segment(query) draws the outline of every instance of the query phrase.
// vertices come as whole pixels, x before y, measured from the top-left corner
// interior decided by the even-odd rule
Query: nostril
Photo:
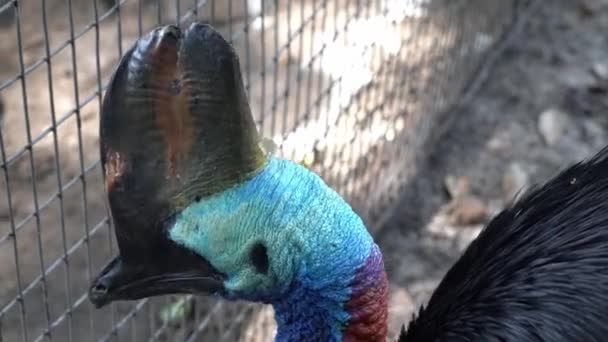
[[[100,308],[104,306],[110,302],[108,285],[99,282],[90,288],[89,293],[89,298],[92,303],[96,308]]]
[[[97,282],[91,289],[91,294],[95,296],[102,296],[107,294],[108,292],[108,286],[105,284],[101,282]]]
[[[96,278],[94,279],[89,288],[88,293],[89,299],[96,308],[99,308],[109,303],[113,300],[114,294],[119,284],[121,284],[120,279],[123,272],[122,260],[120,257],[116,257],[106,265]]]

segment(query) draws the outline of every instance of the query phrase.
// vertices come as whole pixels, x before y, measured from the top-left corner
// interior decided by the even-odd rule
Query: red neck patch
[[[355,342],[362,341],[371,342],[380,341],[385,342],[387,337],[388,331],[387,318],[388,320],[388,281],[383,262],[382,255],[378,247],[375,245],[365,263],[357,272],[353,281],[351,298],[347,303],[345,308],[351,316],[349,323],[343,334],[343,341],[348,342]]]

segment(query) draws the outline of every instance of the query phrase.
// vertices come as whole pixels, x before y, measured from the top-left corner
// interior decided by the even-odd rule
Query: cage
[[[221,32],[237,49],[251,106],[261,134],[274,142],[280,155],[300,162],[318,173],[353,205],[375,234],[392,211],[391,205],[417,174],[417,164],[438,131],[449,125],[451,109],[467,100],[507,40],[512,36],[531,6],[532,1],[506,0],[277,0],[1,0],[0,5],[0,190],[0,341],[211,340],[267,341],[274,335],[271,311],[258,305],[224,302],[209,298],[165,297],[118,304],[96,311],[86,298],[91,277],[107,262],[116,249],[103,187],[98,145],[98,119],[102,98],[109,78],[122,54],[143,34],[159,24],[176,23],[182,26],[195,20],[208,22]]]

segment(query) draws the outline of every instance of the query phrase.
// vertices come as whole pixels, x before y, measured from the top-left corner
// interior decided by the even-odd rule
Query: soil
[[[520,186],[541,182],[569,164],[590,156],[608,143],[608,4],[607,0],[552,0],[538,10],[519,36],[500,57],[484,85],[469,103],[452,113],[454,121],[421,162],[417,178],[400,199],[396,211],[376,236],[383,251],[392,289],[391,314],[391,335],[395,336],[402,323],[409,321],[414,310],[426,301],[443,275],[485,223],[512,198]],[[43,267],[57,267],[45,281],[29,289],[23,303],[28,320],[22,329],[20,305],[15,305],[0,321],[0,341],[20,341],[25,329],[32,341],[66,309],[65,303],[80,300],[92,276],[114,253],[107,242],[112,239],[109,225],[102,219],[107,215],[98,163],[97,132],[99,97],[94,93],[98,84],[96,59],[95,30],[90,30],[75,44],[80,56],[73,65],[69,46],[55,57],[52,72],[56,118],[65,118],[56,135],[69,137],[56,147],[52,131],[32,148],[34,171],[27,151],[19,155],[8,169],[9,186],[0,178],[0,239],[10,232],[10,227],[26,220],[36,208],[44,207],[39,217],[33,217],[17,232],[15,240],[0,240],[0,280],[0,310],[37,277]],[[119,306],[97,312],[85,302],[54,330],[54,340],[67,340],[65,331],[76,331],[73,341],[83,341],[107,333],[133,306]],[[28,142],[20,82],[0,91],[0,120],[7,158],[19,152]],[[35,138],[51,124],[47,70],[40,68],[26,77],[30,128]],[[118,17],[113,16],[100,25],[101,59],[98,65],[103,75],[109,75],[120,55],[139,34],[137,23],[124,21],[120,48],[116,45]],[[0,83],[15,76],[19,69],[18,44],[10,18],[3,15],[0,32]],[[36,25],[23,25],[24,64],[29,66],[45,53],[43,30]],[[50,39],[54,44],[70,37],[65,7],[46,4],[51,24]],[[540,116],[548,111],[560,112],[553,126],[551,144],[541,135]],[[136,322],[157,321],[154,315],[164,302],[158,300],[136,316]],[[87,15],[75,19],[76,31],[86,28],[92,17],[88,2],[74,1]],[[84,90],[78,100],[86,103],[76,115],[66,115],[75,104],[74,78]],[[144,28],[156,20],[157,8],[144,8]],[[134,339],[158,327],[141,324],[129,334]],[[256,340],[255,330],[261,330],[258,320],[240,339],[250,341]],[[35,1],[20,4],[22,12],[40,13]],[[258,45],[252,55],[252,65],[260,67],[263,56]],[[255,105],[262,107],[260,89],[250,89]],[[77,248],[66,258],[59,257],[74,244],[84,244],[87,248]],[[14,246],[18,251],[21,286],[17,282]],[[121,16],[137,15],[137,6],[123,8]],[[446,188],[452,179],[460,179],[464,185]],[[32,179],[36,183],[39,202],[34,201]],[[43,22],[40,15],[32,15],[27,21]],[[10,190],[12,201],[10,210],[5,189]],[[66,189],[58,196],[58,182]],[[81,240],[87,231],[91,239]]]
[[[525,175],[523,186],[542,183],[569,165],[589,157],[608,144],[608,109],[607,76],[604,70],[608,61],[608,36],[602,33],[608,29],[608,1],[581,1],[557,0],[548,2],[533,15],[520,36],[499,59],[482,88],[470,103],[452,114],[456,116],[453,126],[441,137],[423,165],[424,170],[414,186],[416,190],[405,194],[391,220],[383,229],[378,239],[386,257],[385,262],[393,289],[391,332],[396,333],[403,322],[408,322],[415,310],[426,301],[444,274],[486,222],[511,199],[514,193],[508,184],[513,175],[514,168]],[[445,183],[454,178],[466,179],[469,184],[466,196],[480,199],[487,205],[487,215],[483,222],[472,224],[453,224],[459,221],[454,216],[471,209],[469,203],[462,206],[449,198]],[[559,111],[564,128],[557,131],[558,139],[549,145],[541,135],[540,118],[548,111]]]

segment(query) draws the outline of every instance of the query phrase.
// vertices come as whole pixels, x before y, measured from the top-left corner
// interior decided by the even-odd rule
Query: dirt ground
[[[136,304],[121,304],[95,311],[85,297],[92,276],[116,253],[110,247],[113,234],[108,223],[98,157],[98,126],[101,86],[106,83],[119,58],[140,34],[149,30],[156,22],[169,23],[176,14],[165,0],[159,9],[153,1],[125,2],[110,15],[105,15],[112,3],[98,2],[99,25],[92,25],[95,11],[90,1],[72,1],[73,23],[70,19],[69,2],[61,3],[27,0],[19,3],[20,21],[4,16],[0,31],[0,63],[3,156],[8,164],[0,179],[0,187],[4,192],[0,198],[0,259],[8,261],[0,267],[0,326],[5,340],[39,340],[49,337],[54,340],[92,340],[113,333],[113,327],[120,327],[118,335],[135,339],[174,329],[163,326],[162,310],[166,302],[162,299]],[[405,99],[399,90],[441,88],[433,79],[444,80],[452,57],[459,62],[476,53],[476,59],[488,42],[466,50],[464,43],[471,44],[484,23],[469,19],[474,13],[451,20],[445,16],[463,8],[438,0],[431,20],[421,16],[419,6],[427,0],[410,0],[405,8],[400,0],[389,0],[395,8],[390,17],[376,14],[371,10],[359,11],[353,1],[301,1],[290,9],[287,1],[264,19],[253,22],[247,36],[241,29],[244,22],[235,19],[232,27],[226,17],[214,25],[226,37],[232,36],[243,67],[253,113],[263,129],[261,133],[281,145],[283,154],[298,160],[312,149],[311,143],[328,136],[323,154],[333,156],[323,170],[338,190],[354,193],[341,180],[355,179],[359,185],[366,183],[350,170],[390,128],[394,137],[410,126],[408,122],[395,122],[400,109],[414,114],[405,117],[411,122],[420,122],[421,113],[435,111],[434,97],[411,93]],[[212,323],[220,323],[232,317],[242,306],[225,304],[226,311],[214,312]],[[305,120],[311,124],[284,141],[281,134],[292,130],[296,122]],[[479,11],[488,10],[506,20],[500,5],[474,6],[479,0],[470,3]],[[408,82],[398,80],[390,90],[388,80],[396,78],[389,70],[407,70]],[[225,336],[228,328],[221,326],[204,329],[203,337]],[[201,300],[195,312],[206,316],[211,300]],[[463,22],[479,24],[463,34],[465,42],[458,41]],[[358,97],[356,105],[343,108],[363,86],[367,95]],[[210,4],[198,12],[199,19],[209,19]],[[464,69],[450,83],[455,87],[468,73]],[[24,82],[17,78],[22,62],[26,70]],[[374,110],[384,100],[393,102],[382,110]],[[368,169],[367,184],[378,178]],[[401,100],[388,99],[387,93],[400,94]],[[71,23],[74,27],[75,43],[70,45]],[[491,24],[485,38],[501,26]],[[350,140],[354,135],[360,143],[354,149]],[[328,75],[340,81],[329,87]],[[180,338],[161,334],[159,340]],[[260,29],[261,25],[267,28],[265,40]],[[475,65],[475,61],[467,61],[466,68]],[[454,57],[449,48],[459,48]],[[182,10],[192,3],[181,2]],[[319,56],[326,43],[323,61]],[[368,206],[359,200],[359,209]],[[387,54],[395,57],[387,64]],[[417,138],[425,135],[414,130]],[[49,53],[50,63],[44,58]]]
[[[415,309],[427,299],[443,275],[468,243],[479,231],[483,224],[512,197],[518,187],[543,182],[566,166],[590,156],[608,143],[608,34],[608,1],[596,0],[582,1],[554,0],[541,7],[526,26],[520,39],[509,47],[490,74],[487,81],[471,103],[453,114],[457,116],[453,125],[438,141],[434,151],[430,153],[423,172],[412,192],[404,194],[391,222],[384,227],[379,240],[385,254],[387,269],[393,288],[393,301],[391,305],[391,331],[396,332],[400,323],[409,321]]]
[[[519,39],[503,54],[474,100],[454,113],[453,126],[441,137],[420,166],[421,171],[408,192],[403,194],[396,211],[377,237],[383,251],[392,286],[391,333],[395,334],[402,323],[409,320],[415,308],[426,300],[444,273],[487,220],[509,200],[520,187],[545,180],[568,164],[589,156],[608,143],[608,0],[552,0],[534,15]],[[59,159],[55,160],[52,134],[47,135],[34,149],[38,193],[45,195],[39,204],[33,202],[30,165],[27,152],[14,163],[9,172],[13,202],[13,217],[0,210],[0,238],[10,231],[11,219],[18,223],[55,194],[58,179],[64,184],[81,172],[78,135],[82,136],[84,155],[82,168],[86,168],[87,203],[84,207],[81,179],[70,185],[63,195],[64,207],[56,200],[39,217],[42,227],[54,227],[38,232],[35,218],[17,233],[23,285],[29,284],[41,272],[39,247],[43,246],[43,261],[53,261],[83,237],[86,229],[96,232],[85,248],[79,248],[68,258],[60,261],[46,288],[35,286],[25,300],[25,310],[37,324],[28,326],[32,339],[39,335],[47,325],[65,309],[65,302],[78,300],[90,280],[89,267],[95,271],[109,256],[107,225],[102,219],[105,215],[99,165],[92,164],[96,159],[98,99],[93,97],[80,111],[81,123],[72,116],[58,129],[58,134],[70,137],[68,143],[60,145]],[[50,124],[46,70],[28,75],[31,115],[41,114],[31,122],[34,137]],[[58,117],[74,106],[73,71],[68,50],[54,58],[59,61],[52,72],[56,94],[60,95],[54,105]],[[76,48],[84,54],[77,60],[78,77],[81,87],[93,91],[97,85],[94,37],[94,30],[79,40]],[[0,241],[0,261],[8,260],[0,270],[0,310],[16,293],[14,252],[8,241]],[[26,143],[24,113],[1,116],[6,152],[10,156]],[[69,324],[105,333],[113,323],[100,320],[109,315],[107,311],[95,313],[88,304],[82,304],[71,319],[62,323],[63,332]],[[102,73],[107,76],[118,58],[115,37],[116,18],[110,18],[101,28],[101,51],[108,51],[99,63]],[[19,67],[14,52],[18,47],[14,35],[2,32],[0,57],[7,62],[0,64],[0,81],[10,78]],[[19,340],[20,322],[17,304],[0,323],[0,335],[7,341]],[[43,31],[31,25],[23,45],[34,51],[31,56],[44,55]],[[5,109],[22,108],[21,89],[15,84],[0,93]],[[123,49],[138,36],[137,24],[123,22]],[[62,20],[53,41],[69,38],[67,21]],[[253,49],[252,63],[256,72],[263,67],[261,49]],[[265,95],[258,87],[250,91],[256,107],[270,107],[259,100]],[[7,209],[4,178],[0,183],[0,209]],[[65,15],[65,8],[58,7],[49,9],[49,15],[55,19]],[[81,28],[92,19],[87,17],[76,20],[76,26]],[[50,312],[45,312],[40,298],[48,298]],[[140,316],[144,320],[155,314],[152,307]],[[155,20],[149,14],[144,17],[144,27]],[[57,162],[65,171],[61,176],[54,172]],[[130,308],[117,307],[117,318]],[[61,236],[64,231],[67,249],[63,245]],[[36,1],[24,1],[22,6],[32,5]],[[266,50],[271,51],[274,43],[269,41]],[[99,321],[92,327],[88,317]],[[26,66],[35,61],[26,56]],[[124,11],[123,16],[137,9],[131,8]]]

